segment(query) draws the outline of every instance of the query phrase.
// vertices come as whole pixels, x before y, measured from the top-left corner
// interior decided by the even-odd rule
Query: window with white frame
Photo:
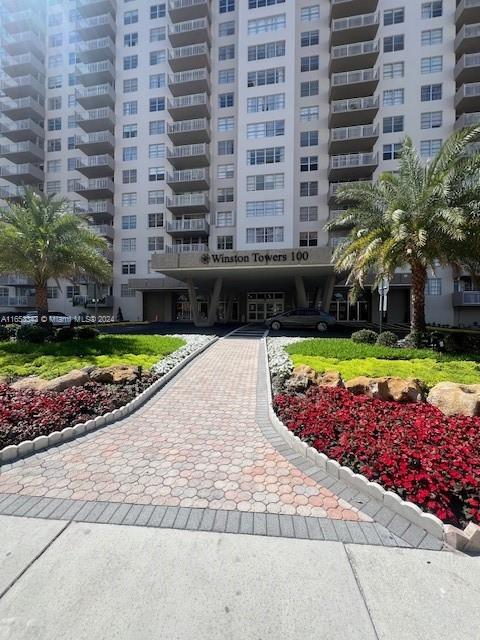
[[[234,225],[234,216],[232,211],[220,211],[222,212],[217,212],[216,217],[216,227],[229,227]]]
[[[129,79],[125,79],[123,82],[123,89],[124,93],[132,92],[136,92],[138,89],[138,78],[131,78]]]
[[[315,121],[319,120],[319,106],[309,106],[307,107],[302,107],[300,110],[300,121]]]
[[[318,156],[306,156],[300,158],[300,172],[318,171]]]
[[[147,242],[147,247],[148,251],[163,251],[164,249],[164,237],[162,236],[154,236],[152,237],[148,237]]]
[[[422,19],[432,19],[437,17],[441,17],[443,14],[443,4],[442,0],[434,0],[429,2],[423,2],[421,9],[421,15]]]
[[[393,133],[400,132],[404,131],[404,115],[398,116],[391,116],[383,118],[383,133]]]
[[[389,106],[404,105],[404,89],[403,88],[399,89],[384,90],[383,94],[383,102],[384,106]]]
[[[420,143],[420,154],[422,158],[432,158],[436,156],[439,152],[441,148],[442,144],[442,139],[434,139],[432,140],[422,140]]]
[[[300,87],[300,97],[308,97],[315,96],[319,94],[319,80],[311,80],[309,81],[301,82]]]
[[[150,42],[155,42],[162,41],[166,39],[166,28],[164,25],[163,27],[159,27],[153,28],[150,29],[150,34],[149,38]]]
[[[218,57],[219,61],[231,60],[235,58],[235,45],[233,44],[223,46],[219,47],[218,52]]]
[[[403,78],[405,74],[405,63],[402,61],[399,62],[387,63],[383,65],[383,75],[384,79]]]
[[[138,134],[138,126],[136,123],[132,123],[134,124],[123,125],[123,138],[126,139],[132,138],[136,138]]]
[[[383,160],[395,160],[399,158],[401,153],[402,147],[402,143],[392,143],[383,145]]]
[[[157,143],[153,144],[149,144],[149,158],[152,159],[161,159],[165,158],[166,152],[165,144],[161,143]]]
[[[250,20],[248,22],[248,27],[247,31],[249,35],[256,35],[262,33],[277,31],[286,28],[286,14],[277,14],[279,15],[269,16],[262,18]]]
[[[164,190],[150,190],[152,191],[148,191],[148,204],[151,205],[155,205],[164,204],[165,198],[164,194]]]
[[[165,168],[163,167],[150,167],[148,171],[148,179],[150,182],[155,181],[161,181],[165,180]]]
[[[136,263],[134,262],[122,262],[121,265],[121,271],[122,275],[135,275],[136,273]]]
[[[246,217],[252,217],[279,216],[284,216],[284,200],[268,200],[266,201],[251,201],[246,203]]]
[[[421,88],[421,100],[422,102],[442,100],[442,84],[438,84],[424,85]]]
[[[247,124],[247,139],[254,139],[283,136],[285,132],[285,120],[274,120],[265,122],[253,123]]]
[[[315,46],[319,44],[319,29],[315,30],[307,31],[301,33],[301,47]]]
[[[227,69],[219,70],[218,75],[218,80],[219,84],[230,84],[234,82],[235,80],[235,69],[231,68],[233,69]]]
[[[284,40],[279,41],[254,45],[248,47],[248,60],[250,61],[266,59],[285,56],[286,48],[286,44]]]
[[[278,68],[273,68],[249,72],[247,78],[247,86],[251,87],[285,83],[285,67],[276,67]]]
[[[441,128],[443,121],[443,111],[434,111],[432,112],[425,112],[421,114],[421,129]]]
[[[311,56],[302,56],[300,62],[300,70],[302,73],[305,72],[317,71],[319,68],[319,55],[313,55]]]
[[[137,147],[136,146],[132,146],[130,147],[124,147],[122,151],[122,157],[123,161],[134,161],[138,159]]]
[[[384,25],[387,26],[403,23],[405,19],[405,11],[403,7],[399,8],[391,9],[384,11]]]
[[[217,202],[219,203],[232,202],[234,201],[234,188],[232,187],[226,187],[224,188],[218,188],[217,191]]]
[[[439,55],[440,56],[425,57],[421,59],[421,73],[424,74],[437,73],[443,71],[443,56]]]
[[[122,238],[121,241],[121,251],[124,252],[131,252],[136,251],[136,238]]]
[[[157,212],[155,213],[149,213],[147,219],[147,224],[148,228],[160,228],[164,226],[164,213],[162,212]]]
[[[166,86],[166,74],[164,73],[159,73],[157,74],[153,74],[149,76],[149,88],[151,89],[162,88]]]
[[[121,289],[120,294],[122,298],[136,297],[136,290],[129,287],[128,283],[121,283]]]
[[[233,236],[231,235],[225,235],[223,236],[218,236],[217,239],[217,250],[233,250]]]
[[[283,147],[272,147],[260,149],[247,150],[247,165],[258,165],[278,163],[285,161],[285,148]]]
[[[233,35],[235,34],[235,22],[233,21],[226,21],[228,22],[223,22],[219,24],[219,32],[218,30],[219,37],[223,37]]]
[[[234,164],[221,164],[217,166],[217,178],[222,179],[226,179],[235,177],[234,176]]]
[[[125,230],[132,229],[136,229],[137,225],[137,219],[136,215],[132,214],[128,214],[130,215],[123,215],[121,219],[122,225],[122,229]]]
[[[441,44],[443,40],[443,28],[438,28],[436,29],[424,30],[421,34],[421,46],[431,46],[437,44]]]
[[[300,208],[299,216],[300,222],[312,222],[318,220],[318,206],[304,206]]]
[[[301,8],[300,18],[303,23],[319,20],[320,16],[320,6],[317,4],[308,6]]]
[[[299,237],[299,247],[313,247],[318,245],[318,231],[303,231],[305,232],[300,232]]]
[[[404,49],[404,34],[397,34],[399,35],[386,36],[383,43],[384,51],[385,53],[399,51]]]
[[[150,121],[149,124],[149,135],[157,135],[164,134],[165,132],[165,121],[163,120],[156,120],[154,121]]]
[[[251,113],[280,110],[285,108],[285,93],[276,94],[265,96],[260,96],[249,98],[247,100],[247,112]]]
[[[217,128],[218,132],[224,132],[233,131],[235,128],[235,120],[234,116],[230,116],[228,117],[224,117],[218,118],[217,124]]]
[[[426,285],[426,295],[433,296],[438,296],[442,295],[442,278],[428,278]]]
[[[221,141],[218,141],[217,145],[217,149],[218,155],[233,155],[234,153],[234,140],[225,140]]]
[[[247,191],[266,191],[282,189],[284,188],[284,173],[277,173],[275,174],[253,175],[247,177]]]
[[[136,205],[137,203],[137,193],[135,192],[128,192],[122,194],[122,201],[121,199],[122,206],[129,206]]]
[[[305,197],[318,196],[318,181],[301,181],[300,184],[300,197]]]

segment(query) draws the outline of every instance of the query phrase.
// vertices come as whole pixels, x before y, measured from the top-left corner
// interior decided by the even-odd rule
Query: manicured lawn
[[[339,371],[344,379],[348,380],[358,376],[378,377],[385,376],[394,376],[418,378],[429,388],[440,382],[447,381],[469,384],[480,383],[480,358],[473,356],[469,357],[438,353],[428,349],[403,349],[382,347],[374,345],[356,344],[347,339],[315,339],[292,344],[287,349],[295,365],[305,364],[320,372],[331,370]]]
[[[178,338],[154,335],[102,335],[94,340],[77,340],[61,343],[50,343],[41,345],[21,343],[0,343],[0,376],[19,376],[36,375],[46,379],[51,379],[74,369],[92,365],[103,367],[119,364],[124,364],[140,366],[147,370],[164,357],[184,345],[184,341]]]

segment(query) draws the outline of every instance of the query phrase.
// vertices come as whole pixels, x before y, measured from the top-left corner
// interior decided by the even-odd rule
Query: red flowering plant
[[[275,410],[288,429],[310,445],[370,480],[379,482],[384,488],[395,491],[402,499],[411,501],[446,522],[464,526],[470,521],[480,522],[480,417],[446,416],[430,404],[402,404],[377,400],[362,396],[355,396],[345,389],[312,386],[305,396],[285,394],[276,396],[274,403]]]

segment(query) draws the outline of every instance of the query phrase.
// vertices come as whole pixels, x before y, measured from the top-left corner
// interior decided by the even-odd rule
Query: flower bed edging
[[[391,491],[386,490],[378,483],[369,481],[366,477],[360,474],[356,474],[350,469],[344,466],[308,445],[290,431],[277,416],[273,408],[273,401],[266,339],[264,338],[264,350],[266,361],[268,396],[268,409],[269,417],[275,429],[295,451],[308,459],[321,470],[361,491],[382,503],[394,512],[416,525],[422,528],[439,540],[446,541],[445,525],[439,518],[432,514],[425,512],[412,502],[402,500],[398,495]]]
[[[186,356],[134,399],[122,407],[111,412],[71,427],[67,427],[60,431],[55,431],[47,435],[38,436],[33,440],[26,440],[16,445],[9,445],[0,450],[0,467],[4,464],[8,464],[27,456],[74,439],[99,428],[113,423],[133,413],[148,400],[190,362],[218,340],[218,336],[213,336],[210,340]],[[188,349],[188,344],[178,350]],[[167,358],[174,355],[170,354]]]

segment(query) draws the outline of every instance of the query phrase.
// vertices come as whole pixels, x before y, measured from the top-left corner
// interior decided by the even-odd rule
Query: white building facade
[[[173,0],[157,3],[141,0],[27,0],[20,9],[13,0],[0,0],[1,10],[0,195],[19,199],[26,184],[68,198],[75,212],[111,243],[107,253],[114,265],[114,282],[100,290],[89,282],[51,284],[50,309],[78,315],[96,308],[106,315],[116,316],[120,307],[124,318],[211,324],[216,321],[257,321],[291,306],[321,305],[346,322],[377,319],[378,298],[368,289],[356,306],[347,303],[347,290],[333,272],[330,253],[339,239],[325,232],[324,224],[339,212],[334,192],[343,181],[374,180],[382,171],[395,169],[402,138],[410,134],[426,162],[454,129],[480,120],[480,0],[403,0]],[[427,287],[427,317],[430,322],[467,325],[480,321],[480,296],[467,276],[440,269],[430,275]],[[13,276],[0,279],[0,311],[31,309],[34,292],[27,280]],[[390,322],[408,322],[409,273],[399,274],[392,284],[388,317]]]

